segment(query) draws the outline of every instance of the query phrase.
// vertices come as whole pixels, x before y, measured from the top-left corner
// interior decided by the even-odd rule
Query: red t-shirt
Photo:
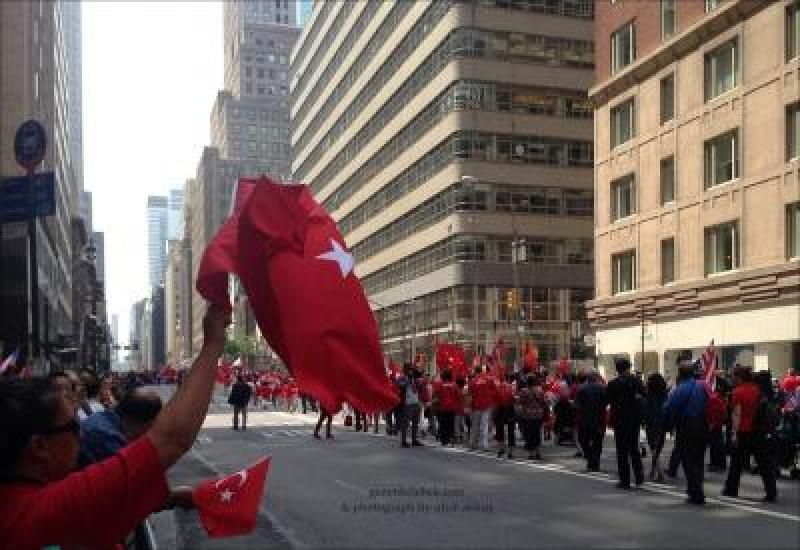
[[[438,384],[434,391],[434,395],[439,399],[439,407],[442,411],[461,415],[462,401],[461,391],[455,383],[451,382],[444,382],[439,384]]]
[[[787,375],[781,383],[781,389],[788,393],[794,392],[800,385],[800,375]]]
[[[485,376],[479,376],[469,384],[469,389],[472,396],[472,402],[471,407],[473,411],[482,411],[490,408],[495,405],[496,395],[495,385],[491,379]]]
[[[758,404],[761,394],[760,389],[753,383],[749,382],[738,385],[733,389],[731,401],[732,408],[735,409],[737,405],[741,405],[741,411],[738,431],[745,433],[752,432],[753,426]]]
[[[91,548],[112,548],[150,514],[160,509],[167,501],[169,489],[157,452],[147,436],[143,436],[124,448],[117,454],[82,471],[73,473],[62,480],[45,485],[23,482],[0,484],[0,546],[18,550],[37,549],[50,545],[57,545],[64,549],[76,546],[87,546]]]

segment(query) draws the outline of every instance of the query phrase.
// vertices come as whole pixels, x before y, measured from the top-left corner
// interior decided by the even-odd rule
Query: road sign
[[[21,124],[15,135],[14,142],[14,148],[15,158],[18,164],[30,172],[34,170],[42,161],[45,155],[47,144],[47,139],[45,131],[41,124],[35,120],[31,119]]]
[[[25,176],[6,178],[0,183],[0,221],[5,223],[12,222],[24,221],[36,216],[49,216],[55,214],[55,178],[53,172],[46,172],[30,176]],[[28,194],[30,185],[33,185],[34,198],[32,211]]]

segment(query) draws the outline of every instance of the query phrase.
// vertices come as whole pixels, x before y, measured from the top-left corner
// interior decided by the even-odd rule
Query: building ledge
[[[623,93],[628,89],[648,79],[664,67],[702,46],[712,38],[748,18],[758,11],[768,6],[769,2],[740,0],[726,3],[709,13],[700,20],[664,43],[657,49],[589,90],[589,96],[596,107],[604,104]]]

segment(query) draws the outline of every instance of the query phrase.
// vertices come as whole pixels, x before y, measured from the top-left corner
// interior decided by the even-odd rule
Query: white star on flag
[[[230,490],[231,489],[225,488],[220,494],[220,498],[222,502],[231,502],[232,497],[235,493]]]
[[[353,256],[341,247],[337,240],[330,238],[332,248],[330,251],[315,257],[318,259],[322,259],[336,262],[340,269],[343,278],[347,277],[348,274],[352,272],[354,264]]]

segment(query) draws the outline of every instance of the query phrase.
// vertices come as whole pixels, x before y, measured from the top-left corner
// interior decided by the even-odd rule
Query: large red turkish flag
[[[255,464],[230,476],[205,482],[194,489],[192,499],[199,513],[201,522],[210,537],[221,537],[242,535],[250,532],[255,528],[257,515],[263,493],[266,476],[269,468],[270,458],[265,456]]]
[[[354,262],[334,222],[303,185],[283,185],[261,178],[257,180],[240,180],[235,212],[223,226],[207,248],[198,271],[197,288],[201,295],[213,303],[230,308],[228,293],[228,274],[236,274],[244,287],[263,335],[292,373],[301,390],[318,398],[327,411],[338,411],[345,400],[361,411],[368,413],[390,410],[396,403],[397,397],[385,373],[378,328],[360,282],[353,272]]]

